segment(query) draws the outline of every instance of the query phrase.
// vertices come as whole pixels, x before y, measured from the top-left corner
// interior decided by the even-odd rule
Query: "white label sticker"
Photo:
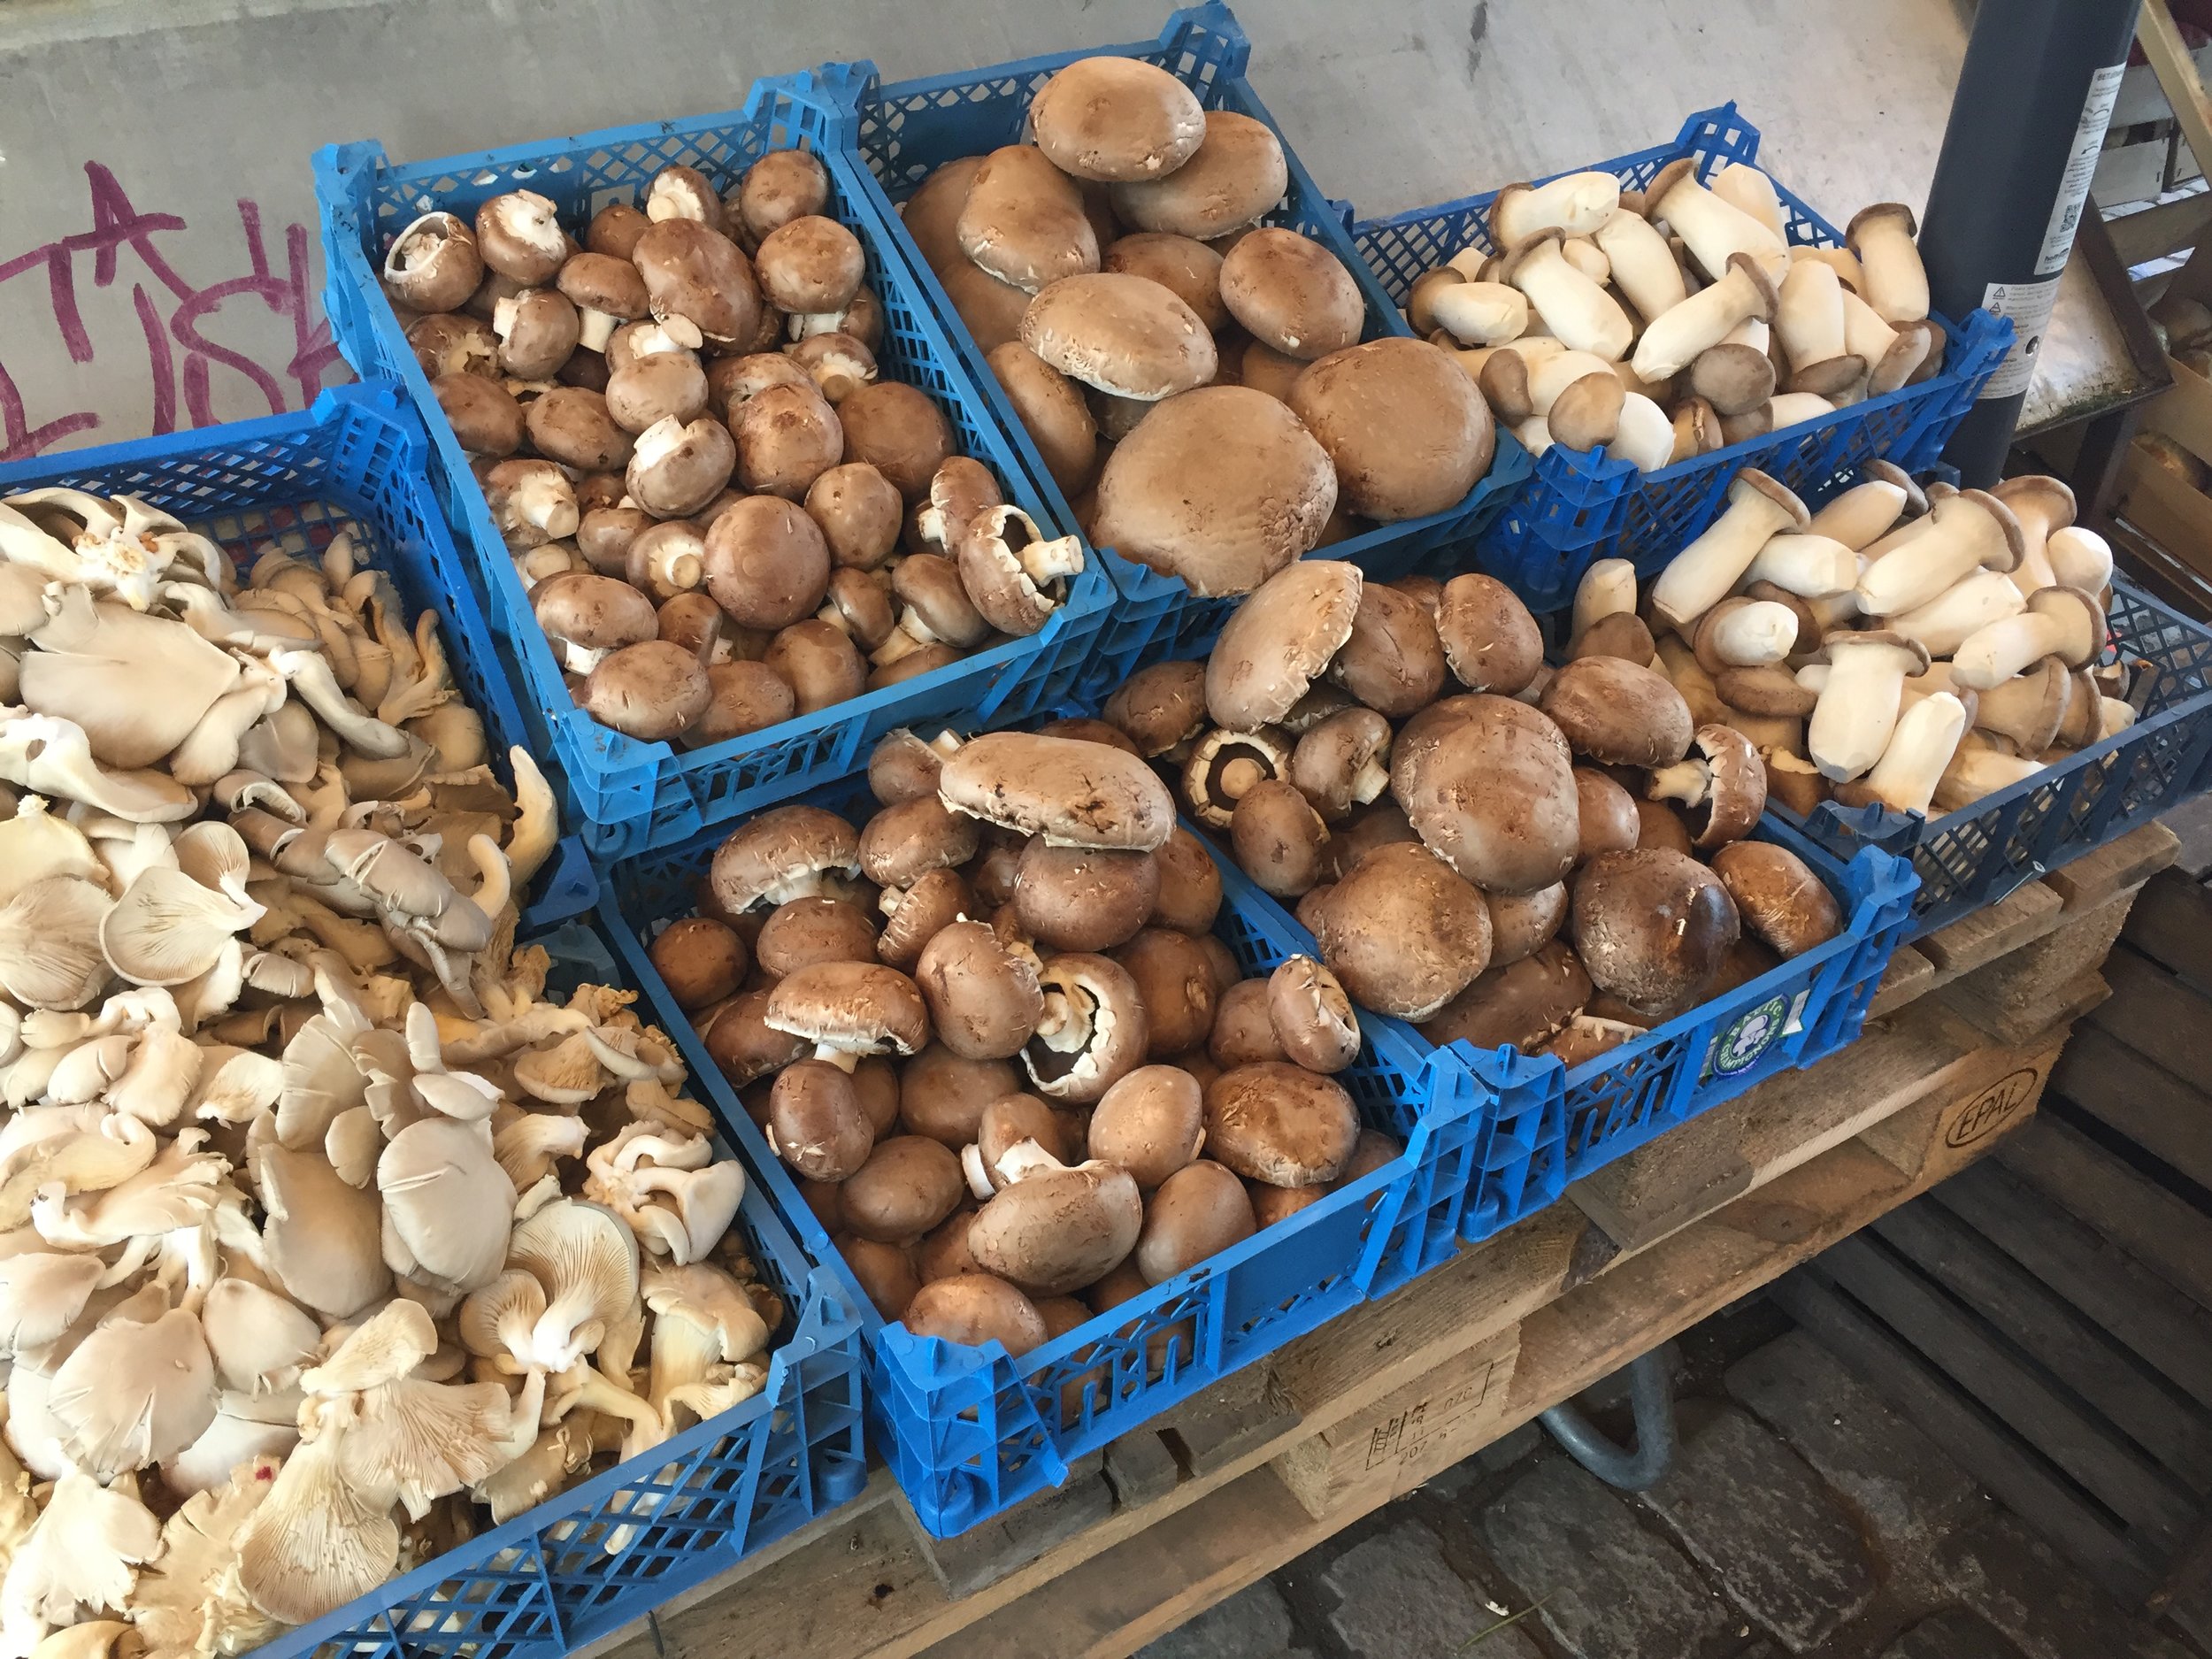
[[[2125,68],[2124,63],[2101,69],[2092,77],[2074,139],[2035,267],[2038,275],[2048,275],[2062,269],[2073,244]]]
[[[2055,276],[2039,281],[2010,284],[1990,283],[1985,288],[1982,308],[2011,320],[2016,334],[2008,356],[1991,376],[1979,395],[1982,399],[2005,397],[2024,393],[2033,379],[2044,339],[2054,310],[2061,279]]]

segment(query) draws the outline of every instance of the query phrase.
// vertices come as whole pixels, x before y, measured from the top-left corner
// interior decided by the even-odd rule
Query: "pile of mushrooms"
[[[550,997],[545,949],[515,947],[518,895],[556,845],[554,800],[526,752],[512,750],[512,795],[489,772],[480,719],[455,694],[432,615],[410,629],[391,582],[342,530],[313,561],[270,546],[242,582],[223,549],[141,501],[50,488],[0,504],[0,1355],[6,1362],[0,1496],[0,1652],[14,1656],[236,1654],[342,1604],[581,1477],[757,1392],[780,1309],[728,1230],[743,1190],[740,1165],[717,1157],[667,1039],[629,1010],[634,994],[593,984]],[[629,1541],[620,1525],[585,1543],[613,1552]]]
[[[1210,851],[1177,821],[1168,789],[1112,726],[1072,719],[1041,730],[930,741],[896,732],[872,755],[867,776],[879,809],[863,825],[803,803],[763,812],[727,837],[702,876],[702,914],[672,922],[650,942],[651,959],[882,1316],[921,1335],[1026,1352],[1386,1164],[1402,1148],[1362,1123],[1337,1074],[1357,1057],[1362,1033],[1340,985],[1310,956],[1249,978],[1213,930],[1224,888]]]
[[[1544,663],[1538,624],[1508,588],[1484,574],[1374,583],[1348,563],[1310,559],[1278,575],[1235,610],[1206,662],[1169,662],[1141,671],[1106,703],[1103,715],[1177,781],[1189,813],[1222,838],[1257,885],[1294,906],[1326,965],[1358,1005],[1411,1021],[1431,1041],[1555,1055],[1571,1069],[1836,935],[1843,922],[1835,898],[1804,862],[1778,844],[1747,839],[1766,802],[1766,769],[1748,737],[1728,724],[1700,719],[1653,660],[1651,635],[1632,614],[1585,632],[1555,671]]]
[[[1053,74],[1029,104],[1029,142],[944,163],[902,205],[902,223],[970,331],[1092,541],[1184,581],[1198,595],[1242,595],[1317,545],[1456,506],[1492,465],[1495,433],[1486,408],[1438,349],[1399,337],[1360,343],[1367,316],[1360,285],[1329,249],[1286,227],[1262,226],[1288,188],[1287,162],[1271,127],[1233,111],[1209,111],[1167,71],[1130,58],[1080,59]]]
[[[1598,447],[1648,472],[1826,416],[1840,407],[1932,377],[1942,366],[1946,336],[1932,320],[1911,211],[1894,202],[1868,207],[1851,219],[1844,248],[1790,243],[1786,215],[1767,175],[1745,163],[1727,163],[1701,183],[1693,158],[1663,167],[1644,190],[1625,189],[1613,174],[1593,171],[1500,190],[1488,213],[1489,252],[1472,246],[1416,280],[1408,296],[1407,319],[1417,333],[1456,351],[1496,416],[1535,454],[1556,443],[1578,451]]]
[[[2075,497],[2062,480],[2039,474],[2012,478],[1989,492],[1919,485],[1895,467],[1880,462],[1816,513],[1755,468],[1737,474],[1722,516],[1669,564],[1652,586],[1644,609],[1665,670],[1701,718],[1729,721],[1752,735],[1764,755],[1777,800],[1804,815],[1824,799],[1923,814],[1961,809],[2134,723],[2121,664],[2101,669],[2113,559],[2104,538],[2074,522]],[[1578,598],[1578,626],[1637,609],[1634,572],[1617,561],[1602,561],[1585,575]]]
[[[697,170],[672,165],[655,177],[640,206],[609,204],[572,241],[549,199],[524,189],[492,197],[468,223],[448,212],[424,213],[393,239],[382,275],[419,363],[477,476],[532,605],[580,706],[597,721],[639,740],[718,744],[913,677],[1045,626],[1084,561],[1076,537],[1048,538],[979,461],[959,456],[947,415],[918,387],[877,377],[883,319],[857,237],[826,212],[830,177],[813,154],[788,150],[763,156],[724,198]]]

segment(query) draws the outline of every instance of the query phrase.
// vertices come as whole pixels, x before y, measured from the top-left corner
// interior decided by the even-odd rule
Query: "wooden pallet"
[[[861,1499],[657,1615],[651,1638],[628,1637],[623,1659],[773,1659],[1129,1653],[1666,1339],[1783,1273],[1973,1161],[2031,1119],[2064,1039],[2064,1025],[2011,1041],[1978,1024],[1992,1007],[2026,1008],[2086,946],[2024,954],[2134,887],[2173,855],[2174,839],[2154,826],[2077,864],[2071,895],[2037,883],[2001,931],[1934,935],[1942,964],[1893,980],[1889,1010],[1860,1042],[1812,1071],[1776,1079],[1636,1152],[1557,1204],[1459,1256],[1392,1297],[1358,1307],[1106,1451],[1077,1481],[949,1544],[923,1539],[881,1471]],[[1978,971],[1979,1011],[1951,989]]]

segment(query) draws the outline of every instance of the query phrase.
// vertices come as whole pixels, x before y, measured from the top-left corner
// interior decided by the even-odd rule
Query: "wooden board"
[[[1999,1151],[2005,1168],[2081,1219],[2207,1310],[2212,1310],[2212,1219],[2076,1132],[2052,1122],[2036,1137],[2013,1140]]]
[[[1914,947],[1930,960],[1939,973],[1962,974],[1978,967],[2053,930],[2064,906],[2062,897],[2042,882],[2030,882],[1999,902],[1969,915],[1920,939]]]
[[[2180,849],[2179,838],[2164,825],[2154,820],[2050,872],[2043,880],[2061,899],[2066,910],[2076,914],[2099,906],[2128,889],[2139,887],[2156,873],[2172,864]]]
[[[2180,1078],[2212,1079],[2212,1000],[2124,945],[2108,958],[2103,970],[2114,996],[2090,1016],[2090,1023]]]
[[[1901,946],[1893,954],[1868,1007],[1869,1020],[1885,1018],[1920,997],[1932,988],[1936,972],[1932,961],[1911,946]]]
[[[2148,884],[2123,934],[2130,947],[2171,972],[2200,987],[2212,987],[2212,892],[2177,869],[2162,872]]]
[[[2208,102],[2195,63],[2164,0],[2142,0],[2135,34],[2200,171],[2212,171],[2212,102]]]
[[[1931,1098],[1932,1125],[1909,1113],[1871,1126],[1860,1137],[1863,1146],[1891,1163],[1906,1178],[1924,1187],[1943,1179],[1977,1158],[1999,1137],[2013,1133],[2033,1114],[2067,1038],[2062,1030],[2028,1045],[1984,1048],[1977,1052],[1940,1098]]]
[[[2212,1094],[2170,1073],[2093,1025],[2079,1029],[2052,1078],[2053,1088],[2082,1110],[2200,1185],[2212,1190]]]
[[[1888,1118],[1921,1095],[1947,1085],[1978,1053],[1975,1034],[1937,1002],[1917,1002],[1818,1067],[1777,1076],[1735,1101],[1716,1107],[1569,1187],[1568,1195],[1626,1251],[1640,1249]]]

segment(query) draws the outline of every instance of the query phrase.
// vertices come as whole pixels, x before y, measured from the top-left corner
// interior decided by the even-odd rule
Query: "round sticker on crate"
[[[1790,1023],[1789,999],[1778,994],[1747,1010],[1715,1037],[1710,1053],[1711,1074],[1732,1078],[1751,1068],[1786,1033]]]

